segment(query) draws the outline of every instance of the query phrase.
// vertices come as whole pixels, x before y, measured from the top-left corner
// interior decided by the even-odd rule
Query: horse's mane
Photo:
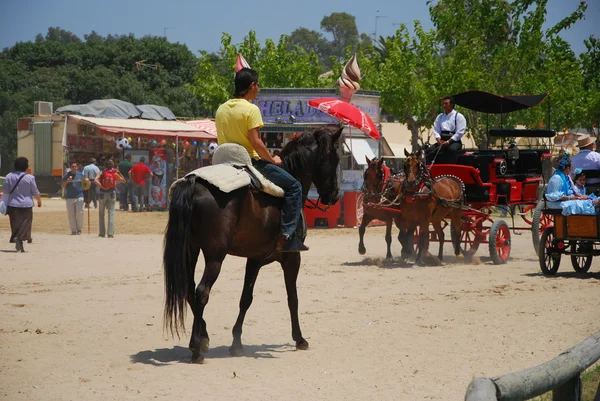
[[[299,172],[306,168],[311,153],[311,149],[316,143],[318,150],[317,159],[326,154],[332,143],[332,134],[328,129],[321,127],[309,133],[305,133],[289,142],[282,150],[280,154],[282,161],[282,167],[293,175],[295,172]]]

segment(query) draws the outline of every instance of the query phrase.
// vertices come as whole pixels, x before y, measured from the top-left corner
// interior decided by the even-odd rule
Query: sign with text
[[[259,107],[264,123],[290,123],[290,116],[294,116],[297,123],[336,123],[337,119],[319,110],[308,105],[308,100],[320,97],[333,97],[330,94],[324,94],[321,96],[318,94],[284,93],[271,93],[259,94],[254,103]],[[379,124],[380,118],[379,97],[362,95],[356,94],[350,102],[369,115],[375,124]]]

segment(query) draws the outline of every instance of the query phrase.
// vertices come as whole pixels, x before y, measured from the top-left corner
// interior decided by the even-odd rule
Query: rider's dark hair
[[[454,98],[451,96],[446,96],[448,97],[444,97],[443,100],[449,100],[449,102],[454,108],[455,103]]]
[[[258,74],[256,71],[249,68],[243,68],[237,72],[234,82],[235,84],[235,97],[242,97],[246,95],[252,83],[258,83]]]

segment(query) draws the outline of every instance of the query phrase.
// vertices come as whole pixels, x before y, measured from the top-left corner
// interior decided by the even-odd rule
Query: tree
[[[417,20],[414,24],[414,37],[410,36],[407,28],[403,23],[394,36],[386,38],[382,44],[385,51],[386,56],[378,67],[378,72],[371,84],[381,92],[381,107],[407,126],[411,132],[413,149],[417,146],[420,132],[424,129],[432,125],[436,115],[436,101],[440,80],[440,73],[442,66],[439,47],[435,39],[435,31],[424,31],[422,27]],[[377,52],[374,48],[374,58]]]
[[[330,15],[323,18],[320,25],[322,30],[329,33],[333,36],[331,54],[336,57],[338,61],[342,60],[345,54],[345,50],[348,46],[354,51],[359,40],[358,30],[356,24],[355,17],[345,12],[335,12]]]
[[[77,43],[81,43],[81,39],[77,36],[71,32],[60,28],[61,27],[49,27],[45,39],[48,41],[54,41],[63,44]]]
[[[585,90],[585,98],[584,103],[586,107],[582,123],[588,130],[592,131],[594,127],[600,129],[600,41],[592,36],[584,41],[587,51],[581,55],[583,74],[583,86]]]
[[[296,88],[312,88],[332,84],[328,81],[324,82],[319,79],[322,68],[316,53],[312,52],[308,53],[299,46],[290,47],[289,39],[286,35],[282,35],[277,43],[267,38],[264,47],[257,41],[255,31],[251,31],[238,46],[231,44],[231,36],[224,33],[222,39],[222,45],[217,54],[202,52],[198,65],[198,70],[195,77],[195,84],[190,86],[191,91],[199,97],[207,108],[214,113],[220,105],[233,95],[234,67],[238,53],[242,54],[252,68],[260,73],[261,87]]]
[[[557,35],[583,16],[586,6],[583,1],[573,12],[547,31],[543,30],[547,0],[517,0],[511,3],[504,0],[448,0],[436,2],[428,0],[432,21],[437,31],[437,39],[442,45],[443,66],[440,93],[446,95],[473,89],[478,89],[500,94],[524,94],[552,92],[553,104],[560,104],[561,109],[553,108],[552,127],[562,127],[574,122],[576,113],[561,112],[568,110],[577,111],[576,88],[579,84],[577,61],[568,44],[560,39]],[[522,113],[511,114],[505,122],[512,125],[519,123],[538,126],[544,120],[542,108],[535,108]],[[486,146],[485,124],[479,113],[467,110],[466,115],[469,127],[478,142]],[[559,83],[564,73],[563,86]]]
[[[289,43],[288,50],[292,51],[297,46],[305,50],[306,53],[314,52],[319,57],[321,64],[325,64],[329,63],[329,58],[331,46],[327,39],[319,32],[305,28],[298,28],[290,34],[288,42]]]
[[[104,37],[94,32],[84,36],[85,43],[71,33],[58,27],[49,29],[45,38],[40,35],[36,36],[35,42],[21,42],[0,52],[0,150],[3,160],[2,173],[6,173],[16,154],[16,125],[18,117],[33,114],[33,102],[41,100],[54,102],[54,109],[64,105],[86,103],[94,99],[117,98],[137,104],[157,104],[167,106],[178,116],[206,116],[210,113],[204,108],[199,99],[188,90],[187,85],[193,83],[197,59],[185,45],[170,43],[163,37],[149,37],[137,38],[132,35],[108,36]],[[159,65],[158,69],[136,68],[136,62],[142,60]]]

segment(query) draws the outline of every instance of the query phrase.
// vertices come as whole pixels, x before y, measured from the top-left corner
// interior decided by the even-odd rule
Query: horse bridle
[[[320,211],[325,212],[330,208],[330,205],[327,205],[324,207],[319,206],[320,200],[320,194],[316,202],[309,198],[305,198],[304,200],[305,206],[307,209],[316,209]],[[308,203],[308,205],[305,204]]]
[[[386,191],[387,187],[387,183],[384,179],[384,173],[383,169],[381,166],[377,167],[376,168],[376,169],[378,176],[379,181],[382,183],[380,191],[374,192],[373,197],[376,198],[380,198],[382,194]],[[363,176],[363,184],[361,188],[361,191],[366,195],[368,191],[368,190],[366,182],[366,176],[367,172],[366,170]],[[371,164],[367,169],[372,166]]]
[[[402,194],[405,194],[409,184],[412,188],[416,188],[416,193],[425,185],[424,181],[429,178],[429,171],[424,165],[423,161],[418,161],[418,170],[415,174],[415,180],[411,182],[408,181],[408,176],[405,172],[406,179],[402,185]],[[408,156],[404,163],[407,164],[413,159],[413,156]]]

